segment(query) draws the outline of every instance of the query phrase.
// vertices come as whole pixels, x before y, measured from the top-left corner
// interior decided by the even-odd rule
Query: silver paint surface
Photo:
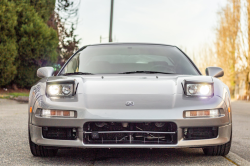
[[[200,75],[196,76],[190,75],[164,74],[116,74],[53,76],[49,71],[39,70],[39,76],[46,76],[32,87],[30,92],[29,107],[32,107],[32,113],[29,113],[29,125],[31,140],[38,145],[50,146],[67,147],[94,148],[127,148],[131,147],[136,148],[168,148],[191,147],[201,147],[215,145],[220,145],[226,143],[230,140],[232,120],[232,112],[225,111],[225,116],[214,118],[183,118],[183,111],[190,110],[200,110],[221,108],[225,110],[231,106],[230,101],[230,93],[228,87],[216,77],[222,76],[222,69],[209,67],[209,76],[204,76]],[[122,145],[106,144],[83,144],[83,123],[92,121],[127,122],[155,122],[159,121],[174,122],[177,124],[177,128],[178,141],[176,145],[158,145],[126,144]],[[46,82],[63,81],[73,81],[79,84],[75,95],[67,98],[50,98],[46,96]],[[193,140],[183,140],[182,130],[186,127],[203,127],[215,126],[219,126],[219,133],[218,137],[213,139]],[[42,126],[51,127],[73,127],[77,128],[78,134],[77,140],[60,140],[46,139],[42,137]],[[184,81],[202,82],[214,84],[214,93],[212,97],[198,97],[186,96],[183,91],[183,85]],[[77,112],[77,118],[49,118],[41,117],[38,109],[73,110]]]
[[[135,74],[133,75],[104,75],[82,76],[71,76],[49,77],[47,81],[75,80],[79,83],[76,95],[70,98],[54,99],[48,98],[45,93],[46,82],[42,81],[37,84],[30,90],[35,93],[31,93],[29,105],[33,107],[33,111],[30,115],[29,123],[32,141],[37,144],[42,145],[64,147],[98,147],[102,148],[109,147],[123,148],[128,147],[146,147],[150,148],[173,147],[196,147],[222,144],[228,142],[230,138],[231,128],[231,116],[226,112],[225,117],[213,118],[183,118],[183,111],[188,110],[197,110],[221,108],[227,108],[225,99],[229,92],[227,87],[219,80],[213,77],[207,76],[190,76],[153,74]],[[83,124],[90,121],[108,121],[133,122],[168,121],[175,122],[178,127],[178,145],[89,145],[83,145]],[[206,98],[194,97],[188,97],[183,94],[182,83],[184,80],[195,81],[214,82],[214,96]],[[74,127],[78,128],[79,139],[73,141],[63,140],[54,140],[42,138],[41,129],[42,126],[47,126]],[[200,126],[219,126],[219,138],[203,140],[183,140],[182,132],[182,128],[187,127],[197,127]],[[77,111],[77,118],[46,118],[40,117],[39,112],[35,112],[39,108],[50,109],[73,110]],[[133,101],[135,106],[125,106],[126,101]]]

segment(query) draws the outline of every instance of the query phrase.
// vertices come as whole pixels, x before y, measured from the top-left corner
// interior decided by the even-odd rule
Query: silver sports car
[[[28,121],[29,141],[31,153],[35,156],[55,156],[59,148],[187,148],[202,148],[205,155],[225,155],[229,153],[232,137],[232,117],[230,101],[230,93],[228,87],[216,77],[221,77],[225,74],[220,67],[208,67],[204,77],[189,57],[176,46],[160,44],[130,43],[113,43],[106,44],[87,45],[77,51],[65,64],[57,75],[53,75],[54,69],[50,67],[43,67],[38,69],[37,76],[42,79],[30,89],[29,104],[29,117]]]

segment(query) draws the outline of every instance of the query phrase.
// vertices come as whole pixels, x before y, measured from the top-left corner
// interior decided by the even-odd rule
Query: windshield
[[[197,70],[186,56],[177,48],[172,46],[156,45],[122,44],[124,45],[103,45],[89,46],[84,49],[76,54],[66,65],[60,74],[74,73],[109,74],[126,74],[135,72],[136,73],[142,72],[146,73],[147,71],[156,72],[160,72],[168,74],[195,75],[199,75]]]

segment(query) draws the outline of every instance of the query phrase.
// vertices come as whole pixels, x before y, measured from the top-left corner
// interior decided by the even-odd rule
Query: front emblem
[[[132,101],[126,101],[125,105],[128,106],[134,106],[134,102]]]

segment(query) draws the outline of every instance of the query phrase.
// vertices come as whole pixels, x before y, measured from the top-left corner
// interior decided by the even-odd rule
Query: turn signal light
[[[185,111],[184,113],[184,117],[188,118],[199,117],[219,117],[220,115],[220,113],[218,109],[214,109],[210,110],[206,110],[190,111]]]
[[[49,110],[43,109],[41,112],[41,116],[44,117],[68,117],[73,118],[75,117],[75,113],[74,111],[58,110]]]

